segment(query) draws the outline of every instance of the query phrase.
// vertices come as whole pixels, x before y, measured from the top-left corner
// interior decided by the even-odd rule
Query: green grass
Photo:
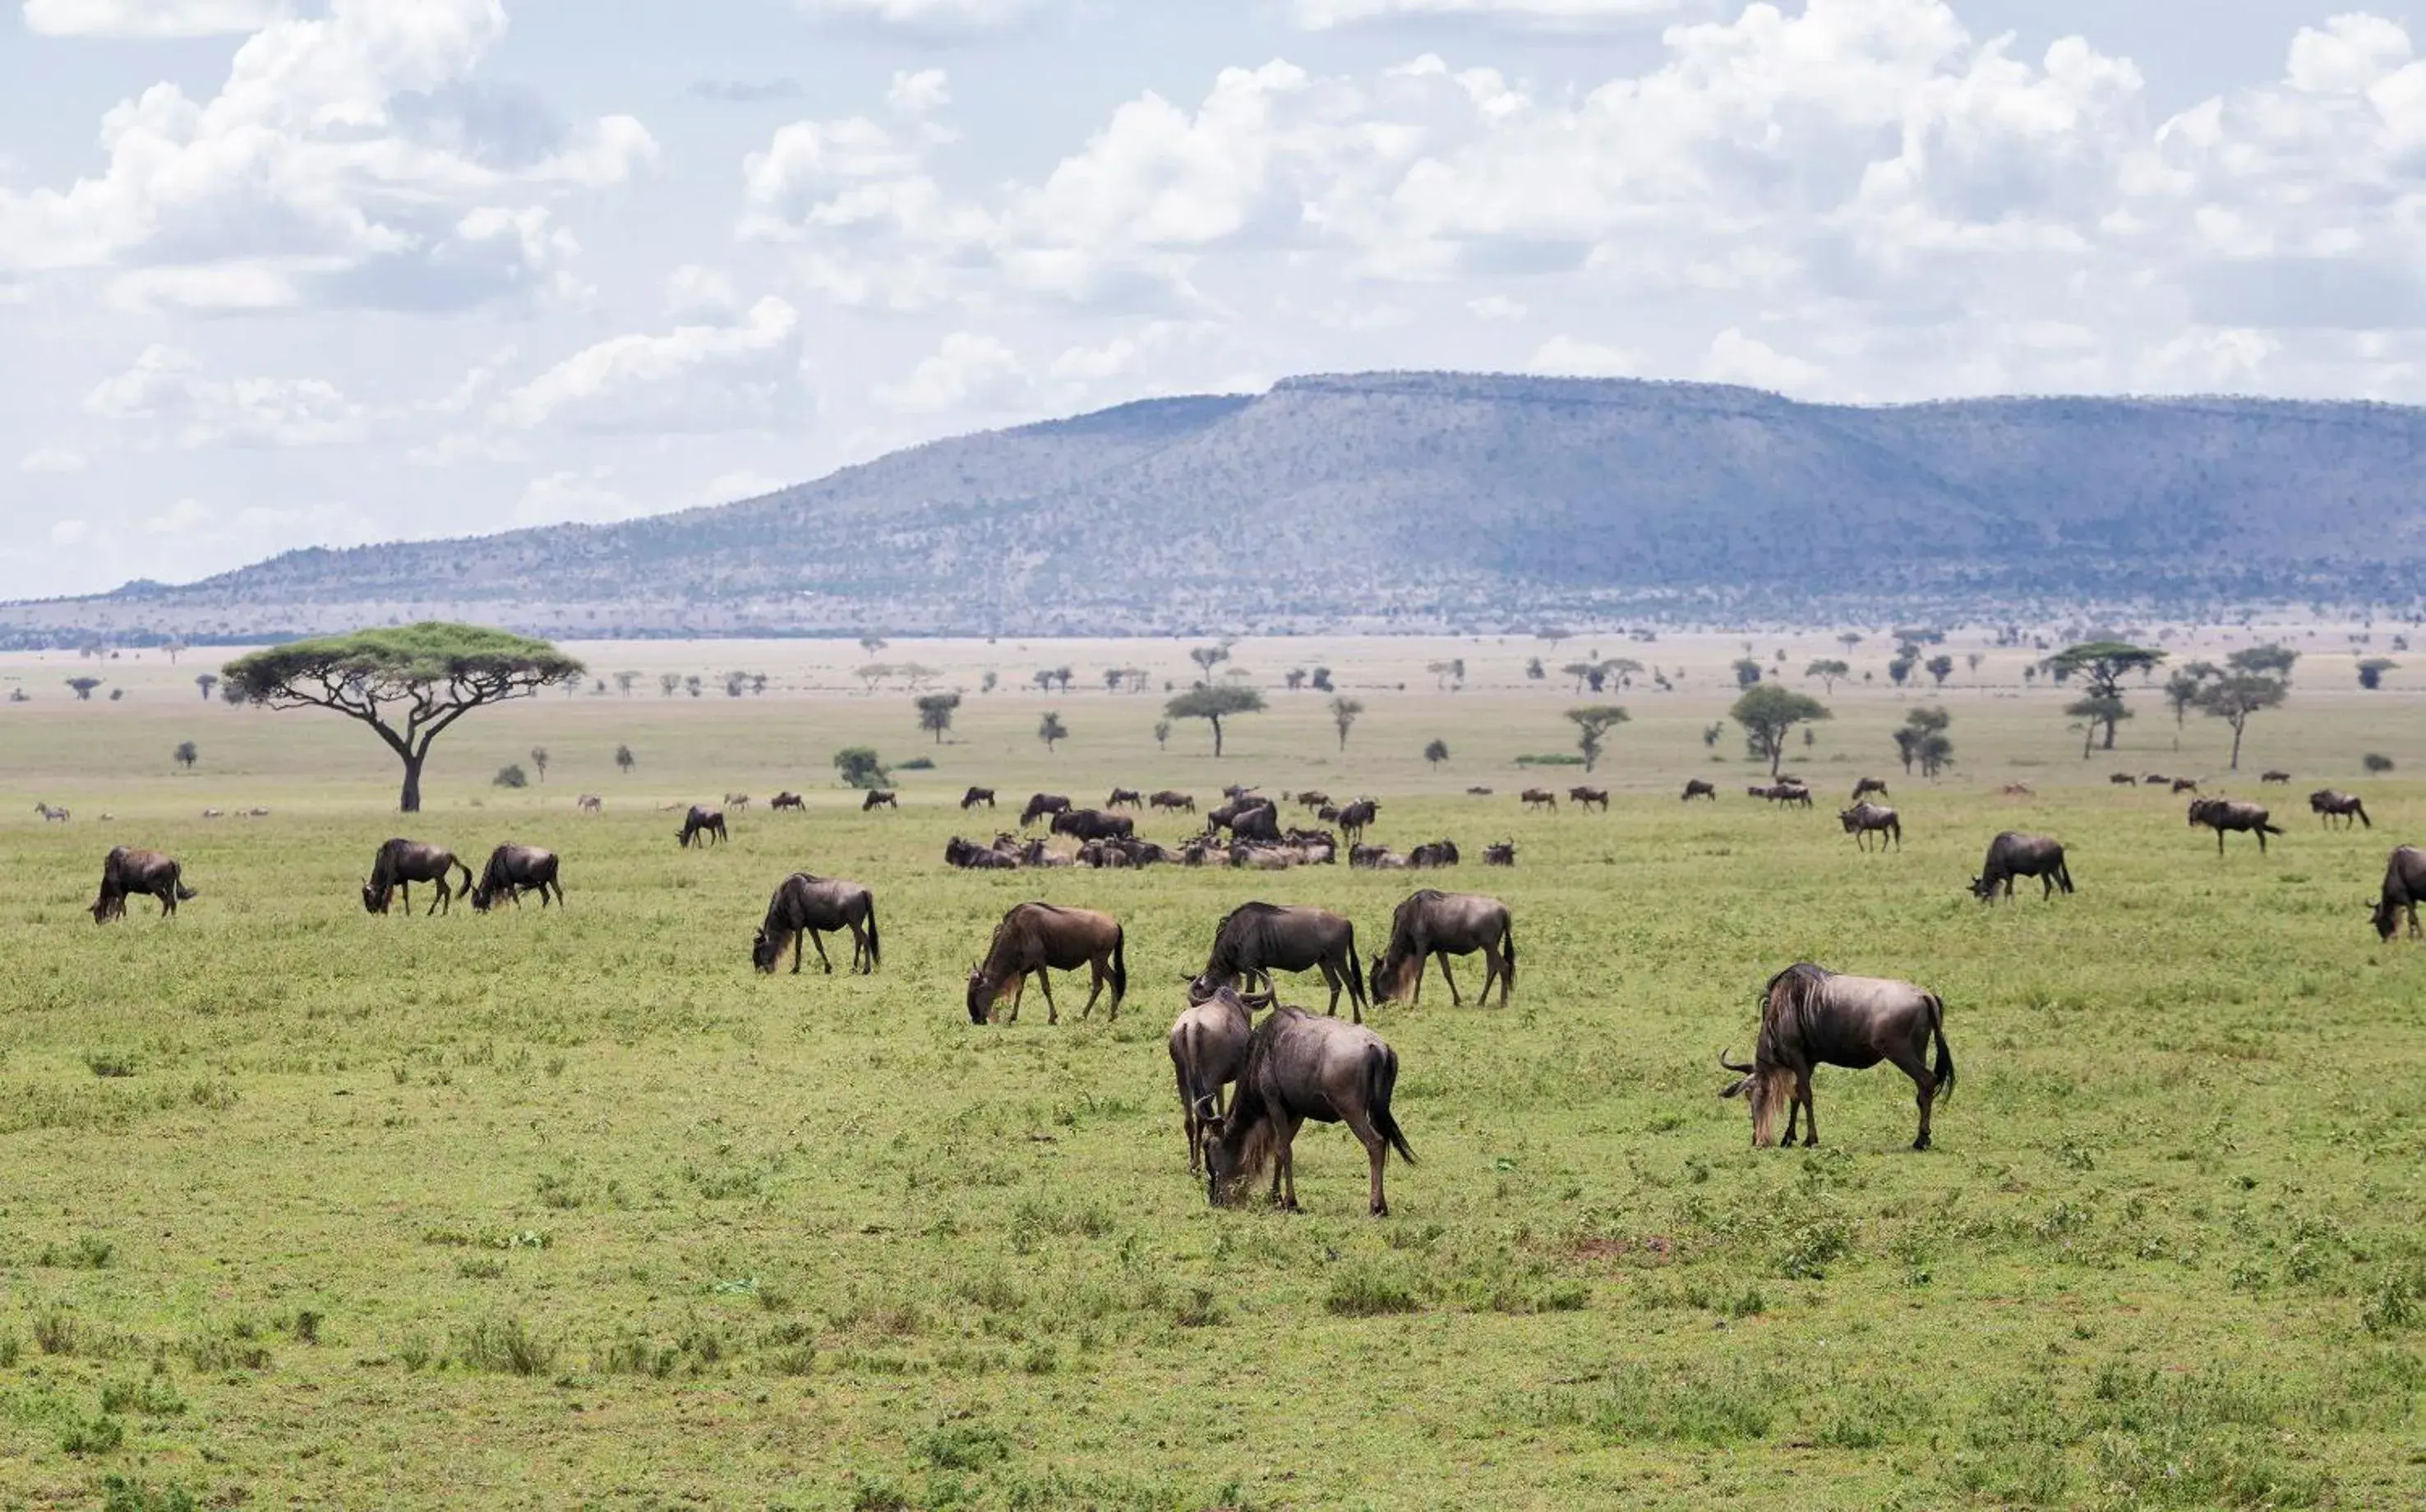
[[[2217,767],[2146,711],[2139,748],[2082,768],[2047,695],[1955,704],[1966,765],[1945,785],[1896,782],[1909,848],[1861,857],[1833,821],[1744,800],[1738,750],[1699,744],[1714,699],[1651,701],[1611,737],[1611,815],[1519,814],[1515,757],[1557,743],[1558,692],[1431,690],[1376,701],[1343,759],[1313,699],[1237,729],[1231,761],[1154,749],[1140,700],[995,695],[889,813],[862,818],[817,768],[836,745],[918,749],[898,698],[580,699],[477,715],[440,748],[429,814],[398,820],[376,753],[335,722],[137,699],[0,725],[15,787],[78,811],[65,828],[11,812],[0,944],[0,1504],[137,1508],[236,1505],[964,1507],[2408,1506],[2426,1479],[2426,948],[2378,945],[2360,912],[2394,841],[2426,837],[2426,785],[2366,782],[2375,831],[2324,834],[2294,814],[2271,858],[2188,831],[2172,799],[2103,785],[2109,767]],[[1382,1008],[1371,1019],[1402,1056],[1396,1112],[1421,1163],[1389,1166],[1391,1218],[1365,1217],[1365,1156],[1337,1128],[1310,1124],[1297,1146],[1302,1214],[1212,1210],[1189,1176],[1162,1037],[1216,918],[1245,896],[1319,902],[1351,913],[1369,950],[1411,879],[1346,872],[962,875],[940,866],[961,785],[1214,789],[1224,776],[1383,794],[1382,839],[1517,840],[1519,868],[1452,876],[1514,907],[1522,975],[1512,1009]],[[1920,980],[1944,995],[1962,1084],[1916,1155],[1910,1086],[1890,1070],[1819,1073],[1822,1149],[1755,1151],[1714,1057],[1749,1052],[1757,983],[1794,957]],[[1134,992],[1120,1020],[970,1027],[961,978],[1004,907],[1033,895],[1114,909],[1128,923]],[[397,832],[479,851],[510,836],[563,852],[568,909],[368,919],[354,892],[377,842]],[[773,883],[802,865],[877,888],[886,961],[873,979],[752,975],[745,948]],[[2337,781],[2363,748],[2418,748],[2418,707],[2347,696],[2287,709],[2262,756]],[[1989,834],[2012,824],[2065,836],[2080,895],[1988,910],[1960,895]],[[167,847],[202,894],[167,924],[144,902],[105,930],[83,912],[112,840]],[[1897,700],[1845,691],[1805,769],[1833,796],[1877,761]],[[808,816],[736,815],[731,845],[679,853],[656,801],[809,790]],[[556,753],[546,785],[505,796],[480,779],[536,741]],[[1076,733],[1050,759],[1027,733],[1050,703]],[[167,749],[192,729],[204,774],[169,776]],[[1723,778],[1717,807],[1674,801],[1684,776]],[[199,808],[257,802],[270,819],[202,821]],[[627,782],[605,760],[621,738],[648,764]],[[1418,756],[1435,732],[1460,751],[1437,775]],[[607,795],[605,818],[571,815],[583,787]]]

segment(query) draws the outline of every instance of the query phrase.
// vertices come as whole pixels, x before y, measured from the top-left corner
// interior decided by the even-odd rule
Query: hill
[[[605,526],[556,526],[472,539],[300,552],[189,585],[132,584],[107,596],[0,605],[0,638],[21,643],[90,637],[234,639],[432,617],[476,619],[552,635],[1140,633],[1524,628],[1550,617],[1787,620],[1864,613],[2024,619],[2057,608],[2112,607],[2198,615],[2266,603],[2414,605],[2426,555],[2426,410],[2380,405],[2228,399],[2008,398],[1880,408],[1814,405],[1723,386],[1444,374],[1382,374],[1290,378],[1263,395],[1173,398],[923,445],[754,500]]]

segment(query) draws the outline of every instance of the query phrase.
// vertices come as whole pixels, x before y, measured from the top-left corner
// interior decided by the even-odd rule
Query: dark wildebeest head
[[[2388,942],[2393,939],[2402,917],[2405,914],[2410,935],[2414,938],[2420,936],[2418,904],[2426,898],[2426,850],[2405,844],[2391,852],[2379,901],[2371,910],[2372,920],[2381,939]]]

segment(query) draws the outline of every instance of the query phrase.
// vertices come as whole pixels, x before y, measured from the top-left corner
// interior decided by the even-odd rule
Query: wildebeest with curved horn
[[[1858,779],[1849,801],[1857,805],[1866,797],[1873,794],[1883,797],[1890,796],[1888,785],[1884,780],[1866,776]]]
[[[1378,815],[1378,800],[1361,797],[1338,809],[1336,820],[1342,838],[1352,845],[1361,840],[1367,828]]]
[[[963,812],[981,803],[990,809],[995,808],[996,796],[994,789],[970,785],[966,790],[959,804]]]
[[[1189,1006],[1174,1021],[1167,1040],[1183,1111],[1183,1128],[1189,1148],[1189,1169],[1192,1176],[1202,1169],[1203,1150],[1208,1132],[1219,1128],[1222,1116],[1221,1093],[1242,1071],[1253,1031],[1253,1010],[1271,1006],[1271,995],[1243,996],[1229,985],[1206,988],[1192,982],[1189,990]]]
[[[1031,796],[1021,815],[1020,823],[1023,828],[1032,824],[1041,817],[1066,812],[1072,808],[1071,800],[1065,796],[1038,793]]]
[[[1868,838],[1874,831],[1882,836],[1879,851],[1884,854],[1890,836],[1897,849],[1900,849],[1900,818],[1895,809],[1865,801],[1840,812],[1839,817],[1846,832],[1855,837],[1859,847],[1868,849]]]
[[[703,846],[729,839],[724,812],[693,804],[688,810],[683,826],[677,832],[678,845],[683,848],[689,848],[695,841]]]
[[[1572,803],[1579,810],[1587,810],[1595,807],[1606,812],[1609,806],[1609,795],[1606,789],[1585,786],[1577,786],[1570,788],[1568,796]]]
[[[1152,808],[1158,811],[1185,812],[1192,813],[1197,812],[1197,803],[1191,795],[1184,794],[1172,790],[1163,790],[1153,795],[1149,800]]]
[[[752,942],[752,963],[759,973],[773,973],[787,944],[794,957],[792,974],[799,974],[802,966],[802,937],[817,950],[827,975],[834,972],[822,941],[823,933],[849,929],[853,940],[852,974],[873,974],[881,962],[881,941],[873,893],[860,883],[800,873],[787,877],[773,893],[764,921]]]
[[[1803,1144],[1819,1144],[1811,1086],[1812,1071],[1821,1064],[1863,1070],[1887,1059],[1916,1083],[1919,1127],[1912,1148],[1930,1149],[1933,1102],[1942,1092],[1950,1096],[1955,1083],[1955,1065],[1942,1030],[1944,1006],[1938,996],[1904,981],[1837,974],[1802,961],[1772,977],[1762,993],[1762,1017],[1753,1065],[1740,1065],[1720,1055],[1721,1067],[1741,1077],[1719,1095],[1749,1099],[1755,1148],[1795,1145],[1798,1116],[1804,1118]],[[1781,1102],[1788,1107],[1788,1121],[1782,1142],[1775,1139],[1774,1113]],[[1927,1062],[1933,1042],[1936,1059],[1933,1070]]]
[[[551,892],[557,904],[564,903],[564,893],[558,877],[558,859],[553,852],[538,847],[510,843],[497,846],[492,853],[470,897],[476,911],[486,913],[501,896],[520,906],[520,893],[527,888],[539,892],[542,908],[548,907]]]
[[[1092,809],[1073,809],[1056,814],[1049,827],[1051,833],[1068,835],[1082,842],[1093,840],[1128,838],[1134,834],[1135,821],[1127,815],[1117,815]]]
[[[2420,937],[2418,903],[2426,898],[2426,850],[2405,844],[2394,850],[2389,859],[2380,899],[2372,910],[2372,920],[2381,939],[2387,942],[2393,940],[2400,918],[2405,913],[2410,938]]]
[[[415,881],[435,885],[435,895],[426,913],[451,911],[451,901],[457,891],[449,886],[450,873],[461,870],[462,877],[461,892],[468,896],[475,881],[469,867],[442,846],[394,837],[381,845],[376,855],[372,873],[361,888],[365,911],[381,915],[389,913],[392,894],[401,889],[406,911],[410,912],[410,885]]]
[[[1301,972],[1319,970],[1330,991],[1328,1013],[1334,1016],[1343,984],[1350,996],[1356,1021],[1361,1022],[1366,995],[1351,921],[1339,914],[1312,906],[1285,906],[1252,901],[1232,910],[1219,924],[1204,970],[1195,980],[1205,990],[1222,986],[1273,988],[1272,971]]]
[[[2050,899],[2058,888],[2068,896],[2075,892],[2062,844],[2049,837],[2006,830],[1993,840],[1984,859],[1982,873],[1969,883],[1972,894],[1982,902],[1992,901],[2000,886],[2007,899],[2012,899],[2015,878],[2033,876],[2043,880],[2043,899]]]
[[[1558,801],[1556,795],[1549,790],[1538,788],[1527,788],[1520,795],[1520,801],[1523,807],[1528,811],[1538,808],[1545,808],[1552,812],[1557,811]]]
[[[1694,779],[1687,780],[1681,801],[1690,801],[1696,797],[1704,797],[1713,802],[1717,801],[1717,790],[1714,784],[1705,780]]]
[[[2367,814],[2362,801],[2357,796],[2334,790],[2321,790],[2310,795],[2309,801],[2312,812],[2319,815],[2327,828],[2333,828],[2333,818],[2341,817],[2345,828],[2354,817],[2360,825],[2371,829],[2371,821]]]
[[[972,966],[967,982],[966,1006],[973,1023],[985,1023],[1004,994],[1014,996],[1009,1020],[1015,1022],[1027,976],[1034,974],[1048,1005],[1048,1023],[1058,1022],[1058,1011],[1050,989],[1048,970],[1074,971],[1083,965],[1092,968],[1092,987],[1081,1018],[1088,1017],[1108,982],[1111,989],[1110,1020],[1115,1021],[1126,987],[1124,928],[1116,919],[1096,911],[1027,901],[1010,909],[995,930],[985,960]]]
[[[2216,832],[2219,857],[2224,856],[2225,834],[2229,831],[2253,833],[2257,839],[2262,856],[2266,851],[2266,838],[2269,834],[2281,835],[2286,831],[2271,824],[2270,811],[2261,806],[2246,802],[2217,798],[2194,798],[2188,808],[2188,825],[2192,828],[2205,826]]]
[[[154,896],[160,902],[162,917],[174,916],[179,903],[196,898],[198,892],[183,884],[181,864],[161,852],[121,845],[107,853],[98,896],[90,909],[97,925],[124,916],[126,896],[137,893]]]
[[[896,791],[878,789],[869,789],[866,794],[863,805],[863,813],[871,812],[881,807],[898,810],[898,796]]]
[[[1115,786],[1111,791],[1104,807],[1108,810],[1124,807],[1141,809],[1145,805],[1140,792]]]
[[[1292,1153],[1294,1138],[1304,1121],[1345,1122],[1369,1155],[1368,1212],[1376,1217],[1388,1214],[1383,1171],[1391,1148],[1412,1166],[1415,1159],[1389,1108],[1399,1063],[1394,1051],[1369,1029],[1279,1005],[1253,1032],[1230,1111],[1207,1125],[1205,1154],[1208,1199],[1219,1206],[1235,1200],[1240,1190],[1267,1163],[1272,1166],[1272,1197],[1288,1210],[1296,1210]]]
[[[1513,867],[1516,862],[1516,844],[1512,841],[1485,845],[1484,865],[1489,866]]]
[[[1369,985],[1372,1001],[1377,1005],[1403,1000],[1419,1005],[1421,980],[1428,960],[1436,958],[1456,1006],[1463,1001],[1450,971],[1449,957],[1480,953],[1486,957],[1486,977],[1478,996],[1478,1005],[1487,1005],[1494,979],[1500,985],[1500,1005],[1504,1008],[1512,990],[1516,958],[1510,910],[1502,901],[1481,894],[1456,894],[1427,889],[1413,893],[1397,907],[1386,949],[1373,959]]]

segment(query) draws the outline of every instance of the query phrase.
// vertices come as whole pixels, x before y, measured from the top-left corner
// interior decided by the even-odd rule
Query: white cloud
[[[1526,318],[1528,313],[1528,306],[1504,295],[1493,294],[1468,300],[1466,307],[1471,314],[1483,320],[1497,322],[1518,322]]]
[[[221,378],[206,376],[193,355],[156,344],[145,349],[127,371],[98,383],[84,398],[84,412],[102,420],[151,427],[155,437],[185,450],[218,444],[272,447],[300,447],[344,443],[363,439],[365,412],[326,380],[256,378]]]
[[[1702,368],[1702,376],[1714,381],[1735,383],[1786,394],[1814,396],[1830,376],[1819,365],[1780,351],[1736,328],[1728,328],[1714,339]]]
[[[815,18],[872,26],[929,39],[970,38],[1012,30],[1032,23],[1053,8],[1054,0],[796,0],[801,9]]]
[[[800,378],[801,341],[798,311],[783,298],[762,298],[736,323],[682,325],[663,335],[630,334],[612,338],[579,351],[489,406],[490,423],[510,430],[529,430],[544,426],[601,432],[707,432],[769,428],[795,418],[806,397]]]
[[[1682,8],[1682,0],[1295,0],[1292,8],[1297,24],[1310,30],[1325,30],[1366,23],[1411,19],[1460,18],[1490,21],[1547,29],[1576,29],[1619,23],[1638,23],[1646,18],[1670,14]]]
[[[1155,321],[1135,331],[1097,346],[1073,346],[1062,351],[1049,365],[1048,374],[1053,379],[1083,388],[1115,379],[1148,376],[1183,349],[1210,339],[1220,329],[1212,322]]]
[[[66,519],[55,523],[48,528],[47,539],[52,546],[65,548],[81,546],[92,537],[92,528],[89,522],[81,519]]]
[[[947,73],[942,69],[930,68],[914,72],[896,71],[887,96],[888,106],[898,113],[911,116],[926,116],[950,105],[951,93]]]
[[[649,513],[649,505],[638,503],[612,486],[613,468],[599,464],[589,469],[558,471],[530,479],[512,507],[509,520],[516,525],[571,523],[608,523]]]
[[[693,264],[681,265],[667,279],[665,313],[677,319],[729,319],[743,308],[734,279],[721,271]]]
[[[43,36],[145,39],[185,38],[253,32],[283,17],[288,8],[283,0],[24,0],[23,18],[27,30]]]
[[[900,383],[877,387],[878,401],[894,410],[912,412],[995,411],[1017,407],[1028,394],[1030,380],[1015,353],[997,338],[961,330],[946,336],[936,352],[922,361]]]
[[[1646,360],[1637,352],[1559,335],[1543,344],[1527,364],[1527,372],[1548,376],[1608,378],[1642,376],[1646,370]]]
[[[32,451],[21,459],[18,470],[28,475],[65,475],[82,473],[88,465],[84,455],[74,450],[54,446],[43,446]]]

